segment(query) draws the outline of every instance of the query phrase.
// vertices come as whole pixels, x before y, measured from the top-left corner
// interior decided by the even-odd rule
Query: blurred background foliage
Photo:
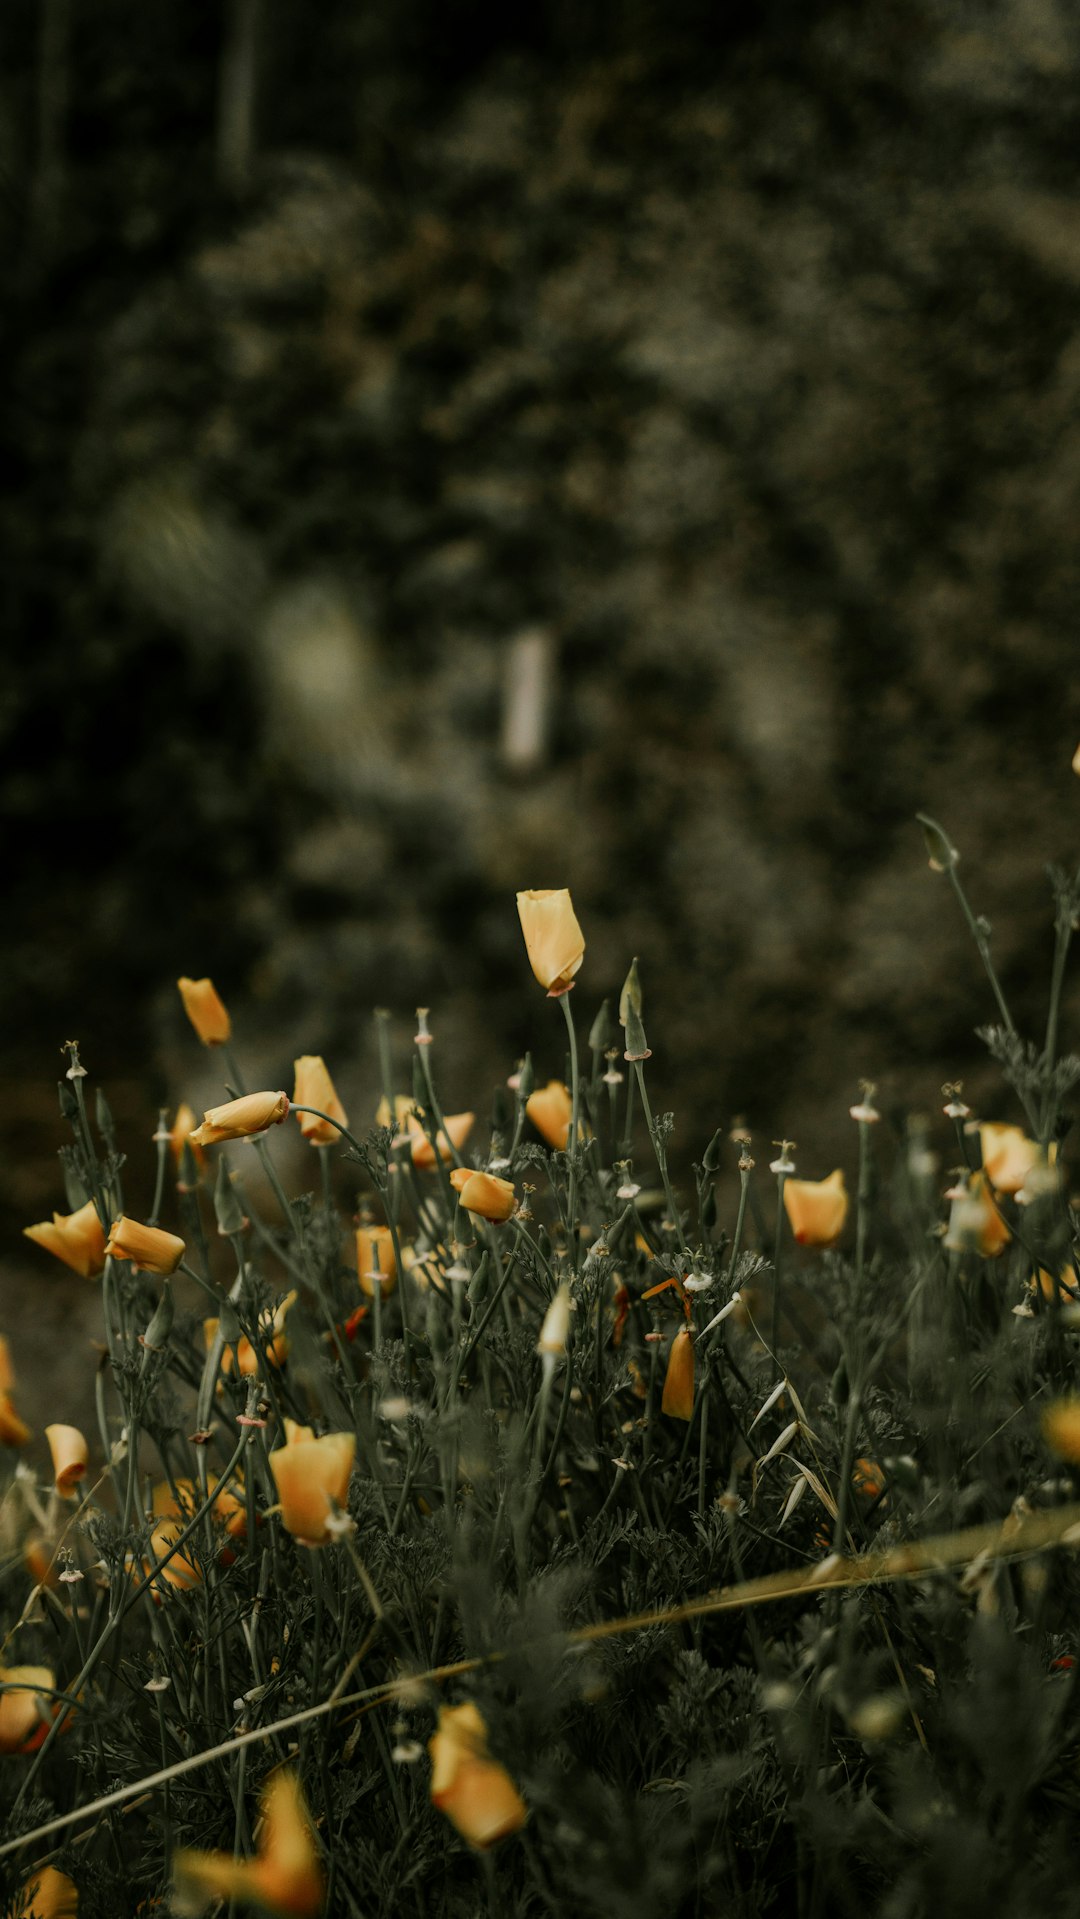
[[[589,943],[574,1010],[584,1022],[640,953],[659,1107],[677,1107],[676,1164],[740,1112],[766,1138],[793,1132],[808,1176],[854,1157],[846,1108],[864,1071],[895,1101],[933,1107],[945,1075],[991,1085],[971,1029],[992,1011],[963,928],[927,864],[912,813],[925,805],[949,825],[1023,1026],[1038,1031],[1052,934],[1042,860],[1075,857],[1077,514],[1080,498],[1079,15],[1063,0],[711,6],[688,0],[487,11],[469,0],[235,0],[199,7],[8,0],[0,17],[0,213],[6,266],[0,803],[5,829],[3,1206],[8,1277],[25,1270],[16,1228],[59,1204],[53,1076],[73,1035],[137,1142],[159,1099],[215,1095],[174,996],[176,974],[210,972],[233,1010],[253,1080],[287,1084],[295,1053],[322,1050],[358,1121],[376,1082],[368,1009],[391,1005],[405,1078],[412,1007],[430,1004],[447,1107],[479,1106],[528,1044],[543,1075],[562,1070],[561,1024],[530,983],[513,906],[517,887],[569,884]]]

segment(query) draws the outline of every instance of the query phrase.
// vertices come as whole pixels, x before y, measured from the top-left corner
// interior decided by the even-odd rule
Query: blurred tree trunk
[[[238,197],[244,196],[250,188],[254,156],[257,60],[261,23],[262,0],[226,0],[226,29],[220,69],[217,156],[219,182],[226,191]]]
[[[69,90],[70,35],[71,13],[70,0],[42,0],[38,68],[37,111],[37,150],[31,200],[32,231],[31,248],[39,257],[47,259],[54,251],[59,233],[65,184],[65,128]]]

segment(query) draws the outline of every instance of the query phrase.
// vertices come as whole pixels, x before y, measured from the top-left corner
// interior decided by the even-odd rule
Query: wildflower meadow
[[[869,1061],[851,1061],[850,1149],[840,1167],[821,1162],[813,1141],[753,1136],[721,1110],[700,1140],[651,1102],[649,1061],[664,1035],[632,956],[617,1005],[589,993],[589,936],[566,889],[519,892],[521,992],[551,1001],[544,1057],[508,1060],[505,1084],[475,1087],[473,1111],[443,1111],[438,1006],[419,1010],[409,1056],[376,1010],[380,1083],[354,1086],[314,1054],[282,1065],[252,1057],[211,979],[178,980],[192,1035],[220,1069],[220,1101],[199,1117],[176,1097],[149,1142],[121,1138],[93,1071],[93,1033],[63,1049],[55,1213],[26,1227],[45,1288],[58,1261],[101,1292],[101,1340],[87,1356],[97,1420],[84,1432],[61,1404],[42,1436],[20,1416],[19,1351],[0,1341],[0,1908],[6,1915],[269,1914],[284,1919],[723,1919],[1080,1914],[1080,1493],[1080,1267],[1069,1128],[1080,1058],[1062,1049],[1069,948],[1080,920],[1080,875],[1049,868],[1046,1029],[1019,1032],[994,966],[992,934],[945,826],[921,816],[930,887],[971,929],[970,1013],[1001,1073],[993,1111],[972,1112],[945,1059],[920,1112],[878,1110]],[[284,1129],[300,1129],[308,1173],[290,1193],[277,1166]]]

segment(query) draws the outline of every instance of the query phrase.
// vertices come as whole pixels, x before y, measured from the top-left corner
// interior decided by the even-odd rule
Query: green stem
[[[668,1171],[666,1150],[659,1138],[647,1094],[642,1061],[633,1061],[635,1075],[640,1093],[643,1110],[663,1184],[671,1227],[676,1236],[681,1239],[682,1226],[680,1213],[671,1184]]]
[[[201,1524],[238,1469],[244,1452],[250,1442],[252,1429],[245,1428],[231,1458],[214,1487],[166,1551],[156,1558],[154,1565],[128,1596],[111,1611],[101,1634],[85,1660],[82,1668],[70,1689],[73,1698],[78,1699],[119,1625],[157,1579],[165,1566],[180,1550]],[[60,1729],[64,1715],[59,1715],[34,1756],[20,1787],[12,1811],[16,1811],[27,1795]]]
[[[1060,912],[1056,924],[1056,935],[1044,1051],[1045,1082],[1038,1140],[1046,1148],[1056,1119],[1057,1102],[1054,1097],[1051,1078],[1056,1056],[1059,1013],[1067,958],[1073,930],[1071,921]]]
[[[578,1048],[574,1023],[569,1004],[570,992],[566,991],[559,995],[568,1034],[570,1050],[572,1110],[571,1124],[567,1147],[567,1158],[569,1170],[566,1226],[572,1271],[577,1275],[580,1253],[580,1240],[577,1217],[577,1156],[580,1144],[579,1138],[580,1084]]]
[[[783,1231],[785,1213],[783,1196],[787,1173],[783,1170],[777,1174],[777,1206],[773,1258],[774,1273],[770,1344],[774,1358],[778,1354],[781,1317]]]

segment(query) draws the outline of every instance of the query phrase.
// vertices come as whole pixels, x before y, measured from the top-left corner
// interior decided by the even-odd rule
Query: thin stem
[[[569,1038],[571,1074],[572,1116],[567,1148],[567,1158],[569,1170],[567,1208],[567,1234],[573,1273],[577,1275],[580,1249],[577,1215],[577,1156],[580,1144],[579,1136],[580,1084],[578,1048],[575,1028],[570,1006],[570,992],[566,991],[559,996]]]
[[[646,1089],[642,1062],[636,1059],[633,1064],[646,1121],[663,1184],[671,1226],[676,1235],[681,1238],[681,1217],[668,1172],[666,1151],[659,1137],[652,1113]]]
[[[784,1205],[784,1188],[788,1172],[782,1170],[777,1175],[777,1206],[774,1241],[773,1260],[774,1271],[770,1345],[774,1356],[778,1355],[781,1317],[783,1232],[785,1212]]]
[[[1053,1093],[1052,1076],[1057,1048],[1058,1024],[1066,964],[1073,931],[1072,920],[1060,911],[1056,923],[1056,934],[1044,1051],[1045,1083],[1039,1131],[1040,1144],[1046,1147],[1056,1118],[1056,1101]]]

